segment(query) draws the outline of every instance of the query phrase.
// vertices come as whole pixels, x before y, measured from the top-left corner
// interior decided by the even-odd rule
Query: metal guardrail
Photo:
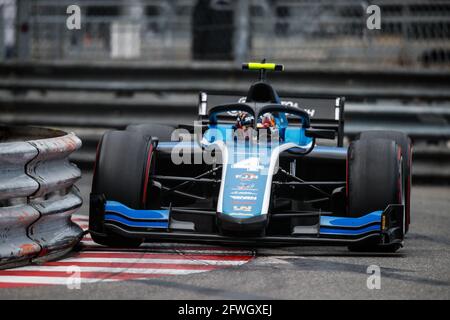
[[[197,114],[196,95],[173,95],[157,98],[148,96],[142,97],[126,97],[118,98],[110,95],[106,97],[92,97],[88,94],[81,97],[70,94],[64,95],[48,95],[44,98],[40,97],[0,97],[0,112],[3,122],[25,125],[33,124],[58,127],[75,132],[83,141],[83,147],[72,155],[70,159],[86,170],[92,170],[97,143],[104,132],[109,129],[124,129],[128,124],[148,122],[167,123],[187,123],[195,119]],[[391,102],[379,101],[375,104],[352,102],[347,103],[345,114],[345,135],[351,139],[361,131],[378,129],[397,130],[409,133],[415,142],[413,174],[416,181],[450,181],[450,148],[445,144],[450,138],[450,102],[437,106],[423,104],[407,105]]]
[[[75,97],[71,94],[65,95],[50,95],[43,97],[7,97],[0,95],[0,113],[3,123],[23,125],[34,125],[79,128],[84,132],[94,129],[121,129],[132,123],[151,121],[165,123],[181,123],[197,119],[196,95],[184,95],[174,98],[165,99],[122,97],[124,98],[110,97],[95,98],[86,93],[84,97]],[[374,103],[348,102],[344,113],[345,121],[345,134],[351,137],[364,130],[377,129],[388,129],[406,132],[415,140],[440,141],[450,140],[450,102],[428,104],[420,102],[403,105],[398,102],[380,101]]]
[[[49,62],[34,63],[14,63],[0,64],[0,115],[3,123],[10,124],[52,126],[75,131],[83,139],[84,147],[73,156],[77,163],[90,168],[94,158],[96,143],[106,129],[122,129],[128,124],[145,122],[182,123],[196,118],[198,90],[244,94],[255,77],[254,73],[242,73],[236,65],[230,63],[151,65],[97,63]],[[281,74],[271,73],[270,80],[282,96],[327,94],[346,97],[345,121],[345,133],[350,139],[363,130],[382,129],[397,130],[407,132],[415,142],[440,144],[445,152],[431,152],[424,151],[420,161],[424,163],[434,163],[445,155],[448,148],[446,144],[450,137],[450,73],[434,71],[406,72],[401,70],[381,71],[352,71],[326,68],[314,69],[296,67]],[[433,178],[440,174],[427,164],[419,174],[424,177],[433,170]],[[441,173],[440,177],[450,177],[450,173]]]
[[[0,63],[0,88],[8,94],[0,94],[0,112],[4,123],[19,124],[37,124],[49,126],[119,128],[147,117],[160,121],[181,121],[195,118],[197,92],[202,91],[235,94],[244,94],[255,77],[254,73],[244,73],[231,63],[148,65],[98,63],[94,64],[59,62],[41,62],[37,63]],[[311,96],[323,94],[346,97],[346,110],[347,134],[351,136],[363,130],[378,129],[383,126],[406,132],[416,139],[442,140],[450,138],[450,72],[407,72],[398,70],[384,71],[352,71],[336,69],[297,68],[288,69],[281,74],[272,73],[269,78],[281,96]],[[164,99],[143,99],[142,95],[183,95],[176,100]]]
[[[44,62],[40,62],[16,62],[0,63],[0,88],[19,93],[31,90],[48,91],[64,91],[107,92],[130,95],[137,93],[196,93],[200,91],[215,92],[247,92],[249,83],[255,81],[255,73],[243,73],[235,63],[194,63],[190,64],[176,63],[162,64],[104,63]],[[409,100],[416,99],[433,101],[440,100],[450,100],[450,72],[440,70],[416,71],[407,71],[399,69],[392,69],[388,71],[372,70],[349,70],[345,68],[318,68],[291,66],[282,73],[274,73],[270,75],[270,80],[281,95],[316,95],[325,94],[345,97],[350,101],[364,101],[370,99],[394,99]]]
[[[71,214],[81,206],[82,200],[77,189],[73,184],[81,175],[80,170],[73,164],[69,162],[68,156],[81,147],[81,140],[73,133],[68,134],[59,130],[53,130],[34,127],[22,127],[0,126],[0,268],[47,260],[63,255],[79,242],[82,235],[83,230],[71,221]]]

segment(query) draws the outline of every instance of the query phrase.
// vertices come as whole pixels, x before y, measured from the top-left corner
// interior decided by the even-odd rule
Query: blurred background
[[[291,65],[303,64],[319,66],[386,69],[401,67],[407,69],[450,68],[450,2],[443,0],[386,0],[372,1],[350,0],[337,1],[327,0],[240,0],[33,0],[1,0],[3,23],[3,57],[23,59],[81,61],[129,59],[146,62],[189,62],[195,60],[232,60],[240,62],[249,58],[258,60],[265,57]],[[81,10],[81,29],[72,33],[65,27],[68,16],[66,9],[71,5],[78,5]],[[369,15],[365,10],[372,4],[379,5],[382,15],[380,30],[370,30],[365,26]]]
[[[92,167],[96,144],[103,131],[139,122],[191,122],[196,118],[198,91],[244,94],[257,74],[240,72],[240,62],[266,60],[285,64],[286,72],[269,75],[269,79],[282,96],[296,95],[313,96],[322,94],[346,97],[345,126],[347,141],[363,130],[390,129],[408,132],[414,141],[413,173],[415,181],[449,183],[450,176],[450,1],[446,0],[314,0],[15,0],[0,0],[0,124],[48,126],[76,132],[83,140],[83,148],[72,159],[88,171]],[[367,12],[370,5],[378,5],[381,15],[380,29],[368,29],[367,22],[373,12]],[[73,5],[80,7],[80,28],[69,29],[76,12],[67,9]]]

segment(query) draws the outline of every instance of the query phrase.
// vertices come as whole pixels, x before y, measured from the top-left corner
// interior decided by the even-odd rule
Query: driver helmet
[[[274,118],[272,114],[270,113],[266,113],[262,115],[260,120],[257,125],[258,128],[274,128],[276,127],[276,123]]]
[[[244,111],[240,111],[238,114],[237,120],[236,123],[236,128],[239,129],[244,129],[244,130],[253,125],[253,116],[249,114],[250,113]]]

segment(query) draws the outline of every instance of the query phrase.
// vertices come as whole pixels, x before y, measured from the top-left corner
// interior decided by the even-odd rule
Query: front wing
[[[295,245],[312,244],[347,245],[369,241],[382,245],[387,245],[403,242],[403,205],[390,205],[384,210],[375,211],[356,218],[320,214],[316,212],[289,213],[270,213],[269,226],[268,231],[282,220],[286,226],[286,219],[290,219],[286,233],[269,232],[264,235],[249,235],[244,228],[239,232],[229,235],[222,234],[217,227],[216,212],[186,208],[170,208],[159,210],[137,210],[129,208],[123,204],[115,201],[108,201],[100,196],[91,195],[91,206],[95,207],[96,214],[103,215],[104,229],[120,234],[126,237],[143,238],[150,240],[230,243],[249,244],[291,244]]]

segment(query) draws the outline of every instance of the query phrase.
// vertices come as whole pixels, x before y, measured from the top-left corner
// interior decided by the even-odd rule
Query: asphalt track
[[[397,254],[372,255],[349,253],[346,248],[330,247],[229,248],[176,244],[148,244],[137,250],[118,251],[98,247],[87,238],[83,242],[79,252],[75,252],[65,260],[50,264],[0,272],[0,299],[225,299],[450,299],[450,187],[436,186],[414,186],[412,193],[412,225],[404,246]],[[64,277],[69,277],[65,268],[70,265],[80,266],[82,282],[79,289],[68,289]],[[86,174],[78,184],[86,203],[75,220],[81,224],[85,224],[86,206],[91,176]],[[367,268],[372,265],[380,266],[381,275],[380,289],[368,289],[367,284],[368,277]],[[46,283],[50,277],[53,285],[38,284],[44,278]],[[24,279],[32,279],[35,283],[27,283]]]

